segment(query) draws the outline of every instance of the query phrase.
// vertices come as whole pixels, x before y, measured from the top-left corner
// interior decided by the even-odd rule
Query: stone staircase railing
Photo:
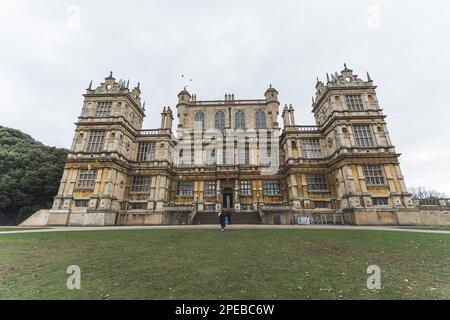
[[[188,220],[188,224],[193,224],[195,218],[197,214],[197,209],[195,206],[192,211],[189,215]]]

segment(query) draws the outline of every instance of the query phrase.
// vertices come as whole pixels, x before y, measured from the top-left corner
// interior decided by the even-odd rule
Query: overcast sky
[[[313,124],[311,101],[317,76],[325,81],[325,73],[343,70],[343,62],[363,77],[368,70],[378,87],[378,98],[385,113],[393,142],[402,155],[400,160],[408,186],[426,185],[450,194],[450,106],[448,102],[450,61],[450,3],[446,1],[361,1],[229,1],[78,1],[44,0],[36,1],[0,0],[0,125],[19,129],[48,145],[69,148],[72,140],[75,122],[82,106],[82,95],[92,79],[97,86],[112,70],[116,79],[130,79],[133,86],[140,80],[143,98],[147,103],[146,129],[159,127],[161,108],[167,104],[175,108],[178,92],[186,84],[180,75],[193,79],[188,88],[199,99],[222,99],[225,93],[234,93],[237,98],[262,98],[270,82],[278,90],[282,105],[290,102],[296,109],[296,121],[300,124]]]

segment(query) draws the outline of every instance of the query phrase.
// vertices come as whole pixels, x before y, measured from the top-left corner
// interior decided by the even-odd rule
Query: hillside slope
[[[58,190],[60,180],[62,176],[64,164],[68,152],[66,149],[62,149],[46,146],[35,140],[30,136],[18,130],[0,126],[0,225],[13,224],[18,224],[39,209],[50,207],[54,197]]]

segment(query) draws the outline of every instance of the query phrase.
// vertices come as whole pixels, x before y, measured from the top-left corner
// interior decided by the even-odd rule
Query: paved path
[[[292,225],[229,225],[226,229],[258,229],[262,230],[267,229],[281,229],[304,230],[354,230],[377,231],[406,232],[421,233],[444,234],[450,235],[450,231],[440,230],[418,229],[409,229],[397,227],[383,226],[346,226],[324,225],[310,225],[306,226]],[[29,233],[67,232],[84,231],[109,231],[132,230],[155,230],[178,229],[219,229],[218,225],[179,225],[177,226],[127,226],[105,227],[50,227],[43,229],[29,229],[31,228],[18,227],[16,231],[0,231],[0,235],[8,234]]]

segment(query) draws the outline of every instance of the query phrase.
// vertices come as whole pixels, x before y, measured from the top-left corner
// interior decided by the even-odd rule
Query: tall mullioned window
[[[249,153],[249,149],[246,147],[242,148],[239,148],[238,153],[239,164],[242,165],[249,165],[250,161]]]
[[[179,155],[179,166],[182,167],[188,167],[194,165],[194,152],[188,149],[187,151],[181,149]]]
[[[112,107],[112,102],[110,101],[101,101],[97,103],[96,112],[96,116],[99,117],[107,117],[111,115]]]
[[[306,179],[307,179],[307,183],[308,191],[313,192],[328,192],[329,190],[326,174],[307,174]]]
[[[149,161],[154,160],[155,156],[156,143],[154,142],[140,142],[138,145],[137,161]]]
[[[250,196],[252,192],[251,183],[251,181],[249,180],[242,180],[240,181],[239,182],[239,194],[242,196]]]
[[[361,95],[347,95],[345,96],[347,108],[351,111],[363,111],[364,109],[364,107]]]
[[[186,182],[187,181],[180,181],[178,182],[177,183],[177,188],[176,193],[177,191],[177,196],[184,197],[193,197],[194,186],[194,182],[190,181]]]
[[[194,128],[200,130],[204,130],[205,128],[205,116],[204,112],[198,111],[195,114],[194,123],[195,121],[194,126],[195,124]]]
[[[320,139],[318,138],[309,138],[305,139],[302,139],[301,142],[302,149],[304,158],[313,159],[322,158],[323,156],[322,155],[320,143]]]
[[[86,169],[82,169],[80,172],[78,179],[77,186],[78,189],[88,190],[92,190],[93,189],[95,185],[96,175],[97,173],[95,169],[90,169],[92,170]]]
[[[234,164],[234,156],[233,149],[229,147],[223,150],[223,164],[230,165]]]
[[[240,111],[237,111],[235,115],[235,128],[238,129],[245,129],[245,116],[244,112]]]
[[[265,180],[263,184],[263,187],[264,195],[271,196],[275,196],[280,195],[280,182],[277,180]]]
[[[365,177],[367,185],[372,186],[377,186],[384,185],[385,181],[383,173],[383,169],[381,165],[379,164],[369,164],[367,165],[363,165],[363,173]]]
[[[257,110],[255,114],[255,121],[256,129],[266,129],[266,116],[265,112],[261,110]]]
[[[216,112],[215,117],[215,128],[221,130],[223,130],[225,126],[225,113],[222,111],[218,111],[220,112]]]
[[[134,193],[145,193],[149,192],[151,179],[150,176],[133,176],[130,191]]]
[[[370,147],[374,147],[374,142],[372,132],[370,125],[353,125],[353,130],[356,143],[357,146],[365,148]]]
[[[214,181],[205,181],[204,184],[204,195],[207,196],[215,196],[216,194],[216,185],[217,185],[216,181],[212,180]]]
[[[87,152],[92,152],[92,153],[96,152],[100,152],[102,150],[106,133],[104,130],[100,130],[96,131],[91,131],[89,136],[87,148]]]

